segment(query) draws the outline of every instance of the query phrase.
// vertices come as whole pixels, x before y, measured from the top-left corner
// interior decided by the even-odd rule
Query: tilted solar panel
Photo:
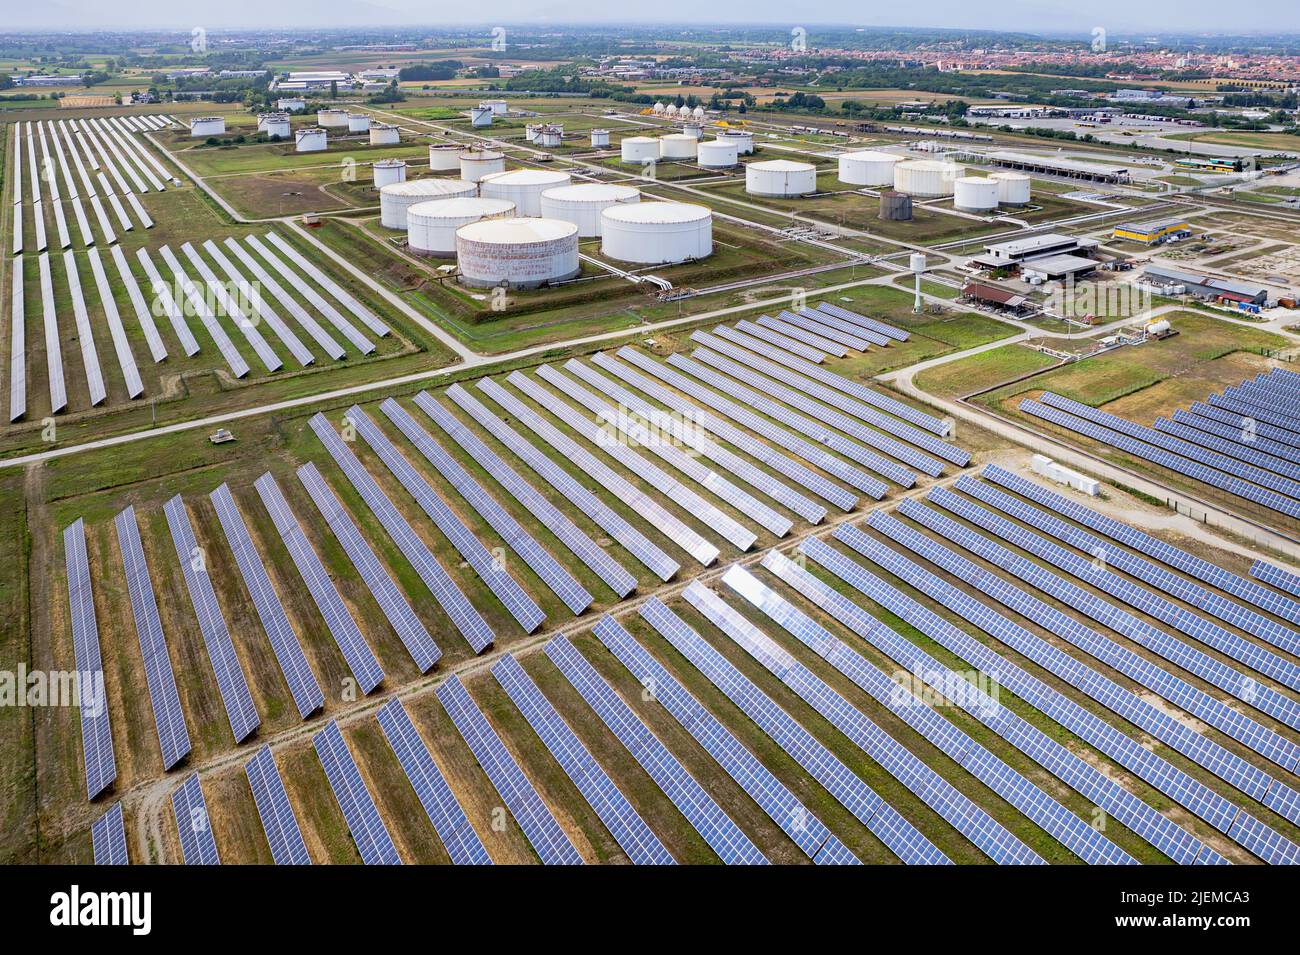
[[[193,773],[172,793],[171,800],[181,846],[184,865],[219,865],[220,861],[204,796],[197,773]]]
[[[74,652],[78,676],[78,706],[81,723],[84,767],[88,800],[93,800],[113,784],[117,771],[104,683],[99,631],[90,576],[83,520],[79,518],[63,530],[64,551]]]
[[[273,858],[277,865],[308,865],[312,863],[269,745],[264,745],[245,765],[245,771]]]
[[[313,743],[331,788],[364,864],[369,865],[401,865],[401,860],[371,794],[335,721],[331,720],[324,728],[313,736]]]
[[[97,819],[91,826],[94,865],[126,865],[130,864],[125,837],[123,813],[123,804],[119,801]]]

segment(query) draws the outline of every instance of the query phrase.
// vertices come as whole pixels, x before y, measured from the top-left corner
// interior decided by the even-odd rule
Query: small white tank
[[[542,124],[526,124],[526,140],[531,143],[535,143],[542,128]]]
[[[387,159],[375,162],[372,166],[373,179],[375,188],[379,189],[392,184],[406,181],[406,162],[398,159]]]
[[[563,127],[547,126],[539,130],[535,141],[537,145],[546,148],[557,148],[562,144],[563,136]]]
[[[697,152],[699,165],[704,168],[715,169],[731,168],[738,163],[738,144],[732,141],[721,139],[716,139],[699,143]]]
[[[990,178],[982,177],[962,177],[954,180],[954,207],[962,211],[985,212],[996,210],[998,203],[998,182]]]
[[[572,177],[568,173],[548,170],[521,169],[484,176],[479,183],[479,192],[482,197],[508,200],[514,203],[519,216],[541,216],[541,196],[546,190],[570,184]]]
[[[369,114],[353,113],[347,114],[347,124],[349,133],[355,133],[368,132],[371,126],[371,118]]]
[[[515,206],[509,201],[468,196],[464,197],[423,202],[411,206],[407,211],[408,250],[416,254],[440,257],[453,257],[456,250],[456,231],[461,227],[480,220],[513,216]]]
[[[683,134],[690,136],[698,141],[703,138],[703,124],[696,122],[688,122],[683,127]]]
[[[381,223],[384,228],[402,230],[407,228],[406,212],[411,206],[423,202],[477,195],[477,186],[471,182],[441,178],[425,178],[396,183],[380,188]]]
[[[746,193],[768,197],[797,197],[816,192],[816,169],[812,164],[787,160],[771,160],[749,163],[746,167]]]
[[[608,148],[610,143],[609,139],[610,135],[609,130],[605,129],[592,129],[590,134],[591,138],[591,146],[597,148]]]
[[[508,105],[505,100],[497,99],[492,100],[485,100],[480,105],[491,109],[495,116],[506,116],[508,112]]]
[[[601,214],[605,209],[619,204],[640,202],[640,190],[629,186],[600,183],[581,183],[550,188],[541,193],[540,211],[541,217],[571,222],[578,226],[580,237],[593,237],[601,235]]]
[[[400,134],[399,129],[396,125],[379,123],[373,123],[369,129],[369,141],[371,145],[394,145],[400,143]]]
[[[273,117],[267,117],[261,127],[268,137],[275,137],[286,141],[292,135],[291,122],[287,116],[275,116]]]
[[[503,285],[522,288],[534,287],[571,278],[579,274],[578,229],[572,223],[540,218],[502,218],[475,222],[458,229],[456,235],[456,254],[460,273],[459,280],[464,285],[483,288]]]
[[[489,108],[479,106],[471,108],[470,113],[471,124],[473,128],[478,128],[491,126],[493,119],[493,111]]]
[[[648,161],[658,160],[660,156],[660,141],[650,137],[635,136],[624,138],[621,142],[621,162],[642,164]]]
[[[994,173],[989,178],[998,182],[998,199],[1000,205],[1024,206],[1031,201],[1031,179],[1028,175],[1011,171]]]
[[[499,152],[487,150],[480,151],[469,150],[460,152],[458,159],[461,179],[473,183],[478,182],[485,176],[504,171],[505,167],[504,155]]]
[[[295,134],[295,151],[300,153],[307,152],[324,151],[327,147],[327,131],[320,127],[304,127],[297,130]]]
[[[464,147],[459,144],[452,143],[448,144],[430,144],[429,149],[429,166],[431,171],[440,172],[459,170],[460,166],[460,154],[464,151]]]
[[[964,167],[951,162],[939,160],[909,160],[896,163],[894,167],[894,188],[899,191],[918,198],[932,198],[953,195],[954,181],[964,176]]]
[[[659,149],[660,157],[665,160],[687,160],[696,158],[698,149],[698,142],[695,137],[685,134],[670,134],[659,138]]]
[[[734,140],[737,145],[739,155],[754,154],[754,141],[752,133],[744,130],[727,129],[719,132],[716,137],[721,140]]]

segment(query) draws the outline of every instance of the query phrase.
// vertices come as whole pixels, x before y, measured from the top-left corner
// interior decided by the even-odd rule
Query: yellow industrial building
[[[1163,219],[1139,223],[1129,223],[1118,226],[1114,229],[1113,238],[1139,242],[1149,245],[1163,243],[1175,237],[1182,237],[1191,233],[1191,226],[1183,219]]]

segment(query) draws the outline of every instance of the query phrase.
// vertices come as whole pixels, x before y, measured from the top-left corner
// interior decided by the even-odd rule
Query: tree
[[[337,81],[331,81],[330,88],[330,95],[331,99],[337,99],[338,95],[338,85]]]

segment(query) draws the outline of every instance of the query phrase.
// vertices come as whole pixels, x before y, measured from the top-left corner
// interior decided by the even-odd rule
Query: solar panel
[[[92,194],[89,198],[92,210],[103,233],[105,242],[112,244],[117,241],[117,235],[101,199],[97,194]]]
[[[274,861],[277,865],[308,865],[312,863],[269,745],[264,745],[245,765],[245,771]]]
[[[869,830],[898,858],[906,864],[952,864],[950,859],[827,748],[760,689],[725,657],[671,611],[656,597],[652,597],[638,609],[641,616],[818,783]]]
[[[323,693],[308,664],[299,639],[290,622],[263,562],[249,535],[243,518],[227,485],[223,483],[209,495],[227,540],[301,718],[305,720],[324,705]]]
[[[814,356],[819,352],[839,358],[846,358],[850,352],[844,345],[803,329],[764,315],[759,317],[753,322],[746,320],[738,320],[735,324],[735,330],[767,343],[783,347],[802,344],[811,347]],[[806,356],[820,364],[823,358]]]
[[[790,479],[800,486],[847,512],[856,506],[857,496],[849,492],[724,420],[703,409],[602,352],[592,356],[592,361],[599,367],[681,415],[686,420],[705,429],[744,453]],[[659,369],[658,363],[629,350],[629,356],[619,355],[630,361],[643,361]],[[797,511],[812,523],[818,522],[802,512]],[[665,374],[676,375],[663,369]]]
[[[378,710],[377,718],[388,742],[404,771],[452,862],[458,865],[491,865],[492,861],[480,838],[472,826],[400,700],[394,697]]]
[[[382,411],[446,480],[452,484],[465,500],[501,537],[576,616],[582,613],[592,604],[593,596],[503,508],[450,454],[395,401],[387,398],[380,406]]]
[[[686,769],[564,636],[560,635],[547,642],[544,652],[662,791],[725,864],[767,864],[768,860]]]
[[[132,193],[128,193],[126,196],[128,203],[136,214],[142,225],[147,229],[153,227],[155,223],[148,215],[139,199]]]
[[[805,329],[810,332],[840,343],[860,352],[866,352],[871,344],[883,346],[888,344],[889,340],[886,336],[867,331],[860,326],[813,309],[803,308],[797,314],[784,310],[777,315],[780,320]]]
[[[825,508],[787,486],[711,439],[700,425],[661,410],[575,359],[569,359],[564,369],[619,403],[620,409],[638,415],[654,429],[663,433],[743,480],[756,490],[790,509],[810,523],[818,523],[825,518]],[[783,525],[765,526],[782,537],[793,524],[783,517],[785,530],[776,530]]]
[[[1173,412],[1173,420],[1187,429],[1195,429],[1233,442],[1250,445],[1276,458],[1295,464],[1300,464],[1300,449],[1293,445],[1289,437],[1279,440],[1274,436],[1287,434],[1282,431],[1261,423],[1247,424],[1248,418],[1204,405],[1203,412],[1191,413],[1178,409]],[[1156,428],[1162,428],[1164,419],[1156,421]]]
[[[401,641],[422,673],[428,672],[441,657],[441,651],[418,616],[330,488],[326,484],[313,463],[309,462],[297,470],[297,475],[306,490]]]
[[[548,865],[581,865],[583,860],[528,778],[500,739],[457,676],[453,674],[434,691],[436,695],[474,756],[542,862]]]
[[[1268,452],[1257,442],[1253,447],[1234,439],[1225,439],[1211,432],[1203,431],[1160,417],[1154,423],[1154,429],[1162,434],[1169,435],[1189,444],[1205,447],[1241,461],[1270,471],[1293,480],[1300,478],[1300,466]]]
[[[779,426],[691,380],[684,375],[628,348],[620,348],[618,356],[675,388],[690,398],[722,414],[781,447],[792,452],[877,500],[883,497],[888,489],[887,485],[821,448],[799,438],[783,427]],[[708,374],[707,370],[700,368],[702,373]]]
[[[314,433],[423,581],[439,605],[476,653],[480,653],[494,642],[495,634],[380,487],[322,415],[318,413],[308,422]]]
[[[1258,421],[1274,429],[1282,435],[1283,439],[1293,442],[1300,440],[1300,424],[1286,415],[1269,410],[1253,404],[1229,398],[1217,394],[1206,397],[1207,406],[1216,410],[1230,412]]]
[[[139,534],[133,506],[129,506],[115,517],[115,527],[127,583],[133,618],[143,659],[164,769],[169,771],[190,753],[191,745],[180,704],[173,671],[160,621],[155,597]]]
[[[225,317],[232,322],[244,337],[267,370],[273,372],[279,370],[283,365],[282,361],[266,341],[253,319],[245,315],[241,308],[227,292],[215,274],[190,242],[182,244],[181,249],[201,278],[209,296],[215,297]]]
[[[74,652],[79,682],[78,705],[82,731],[83,757],[88,800],[93,800],[113,784],[117,774],[103,674],[99,632],[90,576],[83,520],[79,518],[63,530],[64,551]]]
[[[483,378],[476,383],[479,389],[526,426],[571,463],[579,468],[645,520],[683,549],[702,565],[709,566],[718,557],[718,549],[670,513],[653,498],[606,466],[575,441],[547,422],[490,378]]]
[[[258,287],[251,285],[211,239],[204,241],[203,248],[239,290],[241,308],[250,308],[254,314],[247,315],[245,320],[255,324],[259,319],[266,323],[298,362],[305,367],[314,363],[315,358],[298,337],[280,317]]]
[[[162,246],[159,251],[168,266],[171,270],[192,311],[199,316],[200,320],[218,348],[236,378],[241,378],[248,374],[250,369],[207,305],[203,295],[185,274],[179,261],[168,246]],[[147,260],[145,256],[141,256],[142,262]]]
[[[92,824],[91,831],[94,865],[130,865],[125,837],[122,802],[118,801]]]
[[[527,634],[531,633],[545,621],[545,615],[541,609],[433,489],[359,406],[353,405],[347,412],[348,418],[359,434],[475,572],[507,609]]]
[[[25,319],[25,297],[23,259],[13,258],[13,271],[11,309],[10,318],[11,332],[9,422],[19,421],[26,413],[27,397]]]
[[[95,407],[106,399],[107,393],[100,366],[87,308],[84,300],[74,253],[70,251],[63,254],[63,262],[81,353],[83,368],[86,375],[90,404]]]
[[[401,860],[371,794],[335,721],[331,720],[322,730],[313,736],[313,744],[364,865],[401,865]]]
[[[131,182],[137,192],[143,193],[147,192],[148,188],[134,166],[126,157],[113,136],[110,127],[93,119],[89,121],[97,132],[101,141],[111,153],[119,168]],[[124,186],[123,193],[130,193],[129,189]]]
[[[356,681],[364,694],[372,692],[384,679],[383,671],[317,554],[312,548],[273,477],[268,471],[255,481],[255,487],[295,565]]]
[[[86,197],[96,196],[96,189],[94,183],[88,172],[71,125],[61,122],[56,125],[67,147],[82,184],[81,194]],[[16,172],[20,163],[15,163]],[[20,184],[15,182],[16,187]]]
[[[712,330],[718,335],[761,354],[779,355],[814,364],[821,364],[826,356],[822,351],[811,348],[799,342],[788,339],[780,346],[769,345],[765,341],[726,326],[718,325]]]
[[[181,846],[184,865],[219,865],[220,861],[198,774],[193,772],[172,794],[171,800]]]
[[[674,865],[675,860],[620,790],[512,655],[507,654],[492,667],[492,673],[549,751],[633,863],[640,865]]]
[[[266,235],[267,240],[333,297],[375,334],[383,337],[390,333],[389,327],[367,309],[362,306],[353,297],[297,251],[276,232],[271,232]]]
[[[810,859],[847,864],[860,864],[860,860],[842,845],[820,820],[707,710],[612,617],[605,616],[592,631],[647,691],[649,697],[663,706],[673,717],[714,759],[718,764],[764,811]]]
[[[191,357],[199,352],[199,346],[185,320],[182,310],[172,295],[170,286],[162,278],[145,248],[141,246],[136,253],[149,281],[155,305],[163,308],[174,332],[181,343],[187,357]]]
[[[852,648],[826,630],[740,566],[732,566],[722,578],[725,584],[820,656],[978,780],[1088,864],[1138,864],[1136,860],[940,714],[938,709],[916,694],[920,688],[913,686],[910,692]],[[803,582],[813,595],[813,602],[856,632],[862,629],[872,634],[867,642],[888,644],[903,638],[812,577],[806,575]],[[788,571],[788,558],[770,551],[768,562]]]
[[[42,303],[42,311],[51,413],[56,413],[65,409],[67,405],[66,387],[63,371],[59,330],[48,254],[43,253],[38,258]]]
[[[232,237],[226,237],[225,244],[265,291],[270,293],[281,306],[285,308],[321,348],[334,360],[342,360],[345,356],[345,351],[329,333],[288,294],[280,284]]]
[[[176,554],[185,582],[236,743],[242,742],[258,728],[260,720],[248,689],[247,681],[234,648],[224,616],[218,603],[208,570],[206,553],[197,543],[182,497],[178,494],[167,502],[164,509]]]
[[[1196,838],[1118,785],[1100,770],[971,684],[953,700],[990,728],[1119,822],[1179,864],[1194,863],[1207,848]],[[997,653],[880,580],[821,541],[808,540],[800,547],[804,554],[916,629],[987,674],[995,674],[1001,686],[1065,725],[1070,711],[1082,709]],[[907,561],[849,527],[838,538],[910,584],[924,577],[926,594],[943,594],[944,607],[955,607],[969,598]],[[913,645],[906,667],[941,692],[957,685],[962,678]]]
[[[1300,576],[1291,573],[1261,560],[1257,560],[1251,565],[1250,572],[1253,577],[1296,596],[1300,596]]]
[[[37,201],[32,208],[33,218],[33,223],[35,227],[36,237],[36,250],[43,252],[48,249],[48,244],[44,214],[44,206],[42,202]]]
[[[414,396],[415,403],[495,480],[503,487],[540,523],[596,574],[622,599],[636,588],[636,578],[611,557],[556,507],[490,449],[469,429],[426,392],[422,391]]]
[[[16,206],[22,202],[22,157],[21,124],[16,122],[13,124],[14,134],[13,140],[15,160],[13,164],[13,202]]]
[[[32,124],[28,122],[26,126],[26,141],[29,165],[28,181],[31,201],[35,203],[41,203],[41,194],[39,186],[40,176],[36,153],[35,141]]]
[[[742,551],[751,547],[757,538],[753,532],[631,448],[627,442],[616,437],[611,441],[610,427],[618,428],[618,415],[614,413],[596,424],[525,376],[513,372],[509,379],[514,385],[555,416],[622,465]],[[581,396],[601,408],[608,408],[582,387],[547,366],[542,366],[537,373],[572,397]],[[679,464],[691,471],[689,460],[680,453],[663,458],[654,438],[642,428],[636,432],[657,447],[651,447],[638,440],[638,444],[670,464]],[[708,487],[721,498],[722,487]],[[700,465],[700,471],[710,473]]]
[[[86,253],[96,285],[102,310],[106,318],[117,359],[127,388],[128,398],[137,398],[145,391],[116,302],[98,251],[92,248]]]
[[[12,233],[13,233],[11,255],[17,257],[23,250],[24,235],[23,220],[23,207],[21,202],[14,206]],[[16,162],[15,167],[19,166]]]
[[[823,301],[817,304],[817,309],[828,314],[848,321],[866,329],[875,331],[897,341],[907,341],[910,337],[910,333],[894,326],[860,314],[833,303]]]
[[[153,315],[142,294],[136,279],[120,246],[113,245],[110,251],[122,284],[126,290],[137,319],[145,338],[154,362],[159,362],[167,358],[167,350],[158,332]]]
[[[844,358],[847,353],[834,343],[828,343],[828,348],[815,347],[798,337],[792,337],[744,320],[737,322],[736,329],[729,329],[740,339],[756,342],[761,345],[770,345],[818,364],[823,363],[828,355]]]

